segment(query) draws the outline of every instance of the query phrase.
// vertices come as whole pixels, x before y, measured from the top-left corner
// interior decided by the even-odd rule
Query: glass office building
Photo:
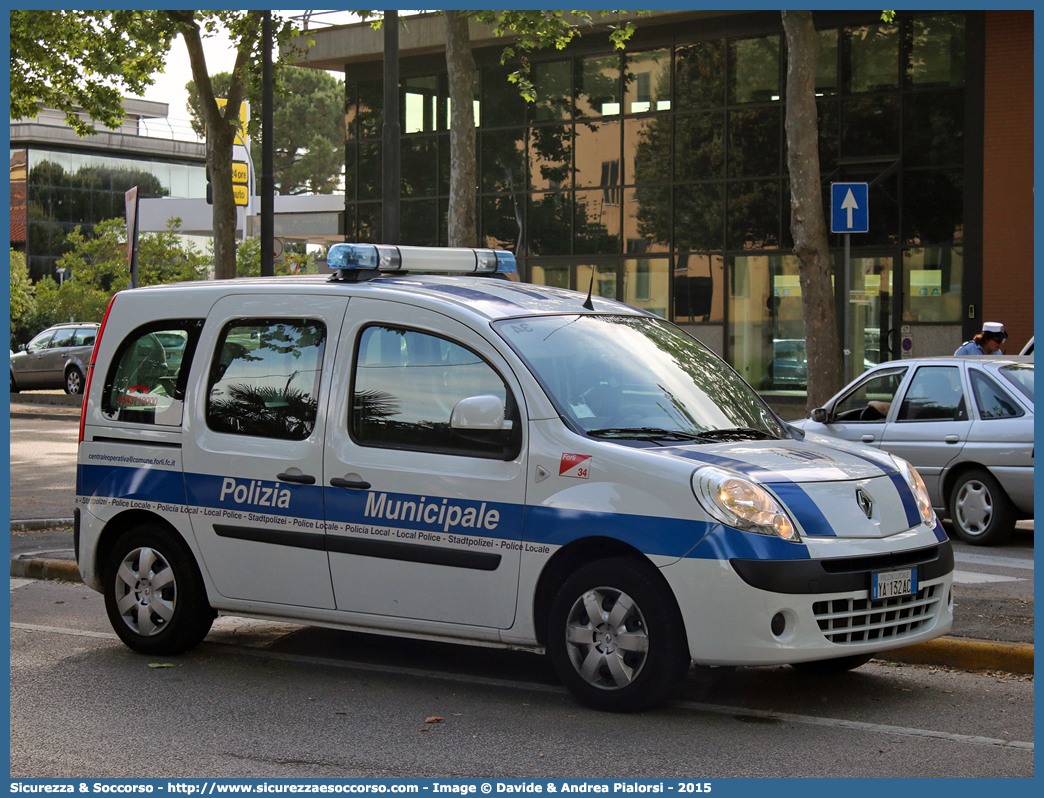
[[[778,11],[641,26],[624,51],[613,51],[607,37],[587,33],[564,52],[549,50],[533,55],[531,75],[538,101],[525,104],[499,60],[502,46],[476,48],[475,95],[480,245],[514,250],[525,281],[563,286],[623,300],[684,325],[727,358],[753,386],[776,391],[803,390],[804,336],[797,258],[792,254],[785,120],[787,51]],[[815,88],[819,113],[819,152],[822,181],[869,183],[870,231],[851,235],[849,313],[852,347],[850,377],[869,364],[897,357],[898,330],[917,331],[918,354],[951,353],[982,303],[984,12],[899,13],[893,23],[883,23],[877,13],[816,13],[820,49]],[[401,244],[445,245],[449,176],[449,115],[445,62],[442,53],[400,61],[401,187]],[[382,80],[379,62],[346,66],[346,240],[381,241]],[[844,318],[843,235],[830,235],[839,318]]]

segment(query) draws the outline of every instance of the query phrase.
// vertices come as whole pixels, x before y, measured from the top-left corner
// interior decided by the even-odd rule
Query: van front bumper
[[[691,657],[700,665],[758,665],[783,664],[878,652],[929,640],[947,633],[952,625],[952,588],[953,554],[949,540],[938,544],[904,551],[846,557],[790,560],[707,559],[687,558],[661,569],[676,594],[685,623]],[[913,595],[883,599],[870,599],[871,573],[917,568],[917,592]]]

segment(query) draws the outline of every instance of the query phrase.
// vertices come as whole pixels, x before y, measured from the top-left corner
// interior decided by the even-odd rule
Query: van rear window
[[[136,329],[120,344],[106,377],[102,401],[102,412],[109,420],[166,426],[179,426],[182,420],[185,386],[192,357],[203,324],[202,320],[167,320],[148,324]]]

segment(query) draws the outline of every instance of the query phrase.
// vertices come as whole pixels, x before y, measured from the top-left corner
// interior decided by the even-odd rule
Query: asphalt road
[[[1034,542],[1032,521],[1019,523],[1015,535],[1003,545],[985,548],[955,542],[956,574],[954,635],[958,636],[1014,643],[1033,643]],[[11,521],[71,518],[74,506],[75,468],[79,412],[71,408],[42,408],[38,406],[12,406],[11,429]],[[59,530],[11,533],[11,549],[13,555],[35,553],[73,560],[71,532]]]
[[[635,715],[607,715],[580,707],[552,678],[543,659],[523,653],[400,640],[269,622],[220,619],[205,643],[182,657],[155,659],[134,654],[117,641],[105,619],[101,597],[79,584],[11,579],[11,777],[241,778],[400,777],[404,778],[559,777],[711,779],[729,777],[868,777],[1027,778],[1033,776],[1033,677],[872,662],[849,674],[813,679],[789,667],[692,669],[674,700],[658,710]]]

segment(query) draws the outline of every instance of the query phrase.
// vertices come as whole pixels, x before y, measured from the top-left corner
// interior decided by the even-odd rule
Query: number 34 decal
[[[583,479],[589,479],[589,470],[592,463],[592,456],[579,454],[567,453],[563,453],[561,458],[560,471],[559,476]]]

